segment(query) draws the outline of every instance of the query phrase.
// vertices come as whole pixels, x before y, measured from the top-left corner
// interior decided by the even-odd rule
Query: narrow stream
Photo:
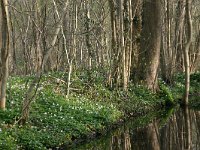
[[[79,145],[74,146],[72,149],[77,150],[182,150],[186,149],[195,150],[200,150],[200,111],[196,110],[188,109],[180,109],[176,110],[172,109],[164,112],[153,114],[147,114],[147,115],[132,119],[126,122],[117,129],[106,134],[106,135]]]

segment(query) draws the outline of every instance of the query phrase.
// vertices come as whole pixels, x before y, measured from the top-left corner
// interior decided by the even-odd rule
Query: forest
[[[173,120],[176,110],[185,110],[181,115],[185,124],[181,129],[187,130],[185,137],[195,139],[190,132],[193,121],[200,119],[200,0],[195,0],[1,0],[0,7],[0,149],[4,150],[21,149],[70,149],[77,145],[83,145],[86,141],[100,137],[117,128],[128,120],[135,120],[139,125],[150,131],[145,133],[150,139],[152,150],[166,149],[162,146],[167,144],[160,145],[155,140],[155,130],[159,130],[169,120]],[[184,149],[193,149],[193,140],[185,140]],[[122,149],[130,150],[131,141],[126,142]],[[200,122],[196,121],[198,133],[200,136]],[[114,136],[118,141],[123,136]],[[87,146],[79,149],[94,149]],[[151,122],[155,118],[159,118],[160,121]],[[98,149],[106,149],[101,144]],[[196,149],[200,148],[200,143],[198,142]],[[130,139],[124,132],[125,139]],[[188,114],[194,118],[188,119]],[[160,137],[164,132],[159,132]],[[112,143],[120,143],[112,140]],[[152,124],[156,123],[156,127]]]

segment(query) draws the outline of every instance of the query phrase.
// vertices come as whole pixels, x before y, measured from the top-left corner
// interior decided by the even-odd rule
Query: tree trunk
[[[186,18],[188,29],[187,28],[188,33],[187,31],[188,40],[185,47],[184,52],[184,58],[185,74],[185,88],[184,103],[186,105],[188,105],[189,88],[190,86],[190,65],[189,54],[189,50],[192,40],[192,24],[190,10],[191,4],[191,0],[186,0]]]
[[[8,75],[8,67],[9,49],[9,21],[8,8],[8,4],[7,0],[1,0],[1,27],[0,44],[1,50],[0,55],[1,53],[0,64],[0,109],[5,109],[6,107],[6,86]]]
[[[139,56],[139,61],[137,79],[138,84],[142,84],[154,92],[157,88],[157,73],[159,62],[160,51],[161,37],[161,29],[162,17],[161,11],[162,7],[161,4],[161,0],[156,0],[158,1],[152,0],[144,0],[143,5],[143,28],[141,38],[141,48]]]
[[[39,23],[39,16],[37,15],[41,15],[39,13],[38,4],[38,0],[34,0],[33,3],[33,12],[34,10],[33,16],[34,20],[32,21],[33,23],[33,35],[34,41],[35,57],[34,61],[35,67],[34,72],[37,72],[41,64],[42,60],[42,54],[40,45],[41,37],[39,30],[40,30]]]
[[[179,0],[178,3],[176,10],[177,8],[177,14],[175,22],[176,22],[175,27],[175,57],[173,62],[174,64],[174,66],[178,64],[178,68],[176,68],[176,71],[181,71],[183,70],[182,61],[182,57],[183,53],[182,52],[183,46],[184,28],[185,12],[185,0]]]
[[[114,1],[113,0],[109,0],[110,16],[112,34],[111,39],[111,54],[113,57],[111,61],[111,66],[112,68],[110,70],[109,77],[109,81],[108,81],[111,88],[115,87],[119,85],[119,77],[120,79],[119,74],[119,52],[117,38],[117,27],[118,23],[116,17],[116,5]]]
[[[170,84],[172,82],[173,72],[173,67],[174,69],[173,62],[174,58],[173,51],[171,44],[171,23],[172,19],[170,15],[172,12],[171,8],[170,10],[170,5],[172,5],[172,2],[168,0],[166,0],[164,1],[165,7],[165,13],[163,21],[162,34],[161,51],[160,65],[162,78],[166,83]]]
[[[186,106],[184,109],[184,120],[185,126],[184,130],[185,128],[184,135],[185,142],[184,145],[184,149],[189,150],[191,150],[192,147],[191,146],[192,142],[191,144],[192,140],[191,142],[191,135],[192,137],[191,132],[191,125],[190,118],[191,120],[190,115],[189,108]]]
[[[92,68],[92,58],[93,60],[92,48],[90,34],[91,30],[90,32],[91,29],[90,28],[91,17],[90,19],[90,11],[89,2],[87,1],[83,4],[85,4],[85,18],[86,16],[85,26],[86,32],[85,36],[86,44],[88,52],[88,66],[90,71]]]
[[[31,104],[33,101],[35,97],[37,91],[38,85],[39,82],[44,71],[45,64],[46,64],[50,55],[53,50],[53,48],[55,45],[58,38],[58,35],[62,27],[63,17],[64,19],[66,8],[67,10],[68,5],[68,1],[66,1],[63,10],[63,14],[60,20],[59,20],[57,28],[56,28],[54,36],[50,45],[43,58],[42,62],[38,71],[36,74],[34,79],[29,87],[24,100],[23,103],[23,105],[21,117],[19,121],[20,124],[24,124],[27,120],[29,116],[29,112]]]

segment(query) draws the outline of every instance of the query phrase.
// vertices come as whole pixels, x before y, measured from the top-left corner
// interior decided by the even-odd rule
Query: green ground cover
[[[7,96],[7,109],[4,111],[0,111],[0,149],[42,149],[55,148],[60,146],[63,144],[70,144],[79,139],[84,139],[106,130],[110,126],[131,115],[145,114],[145,113],[159,109],[167,104],[175,103],[174,99],[179,99],[183,91],[183,76],[178,75],[173,86],[169,86],[160,81],[160,91],[157,95],[140,86],[130,86],[128,91],[109,89],[104,80],[104,75],[94,70],[92,73],[84,72],[80,72],[72,75],[72,82],[70,86],[70,95],[66,98],[66,86],[67,74],[63,73],[54,73],[46,74],[42,77],[37,96],[31,107],[29,121],[23,126],[18,125],[17,122],[19,119],[24,95],[33,77],[9,77]],[[191,76],[192,93],[197,93],[200,88],[199,82],[200,74],[195,74]],[[199,102],[194,104],[197,106]]]

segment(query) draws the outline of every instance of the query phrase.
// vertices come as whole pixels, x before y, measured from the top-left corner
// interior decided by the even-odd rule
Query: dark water
[[[184,149],[193,150],[200,150],[200,111],[188,109],[181,109],[177,110],[171,109],[170,111],[151,114],[132,119],[126,122],[119,128],[106,134],[106,135],[93,140],[89,141],[84,144],[78,145],[71,149],[80,150],[186,150]]]

